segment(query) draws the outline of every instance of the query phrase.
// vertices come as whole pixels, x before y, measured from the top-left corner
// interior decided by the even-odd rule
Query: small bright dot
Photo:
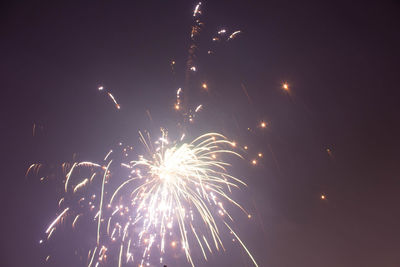
[[[99,91],[100,89],[100,91],[104,89],[104,87],[103,86],[99,86],[98,89]]]
[[[261,122],[260,125],[261,128],[266,128],[267,125],[266,122]]]
[[[248,218],[250,219],[252,217],[251,214],[248,214]]]
[[[282,88],[286,91],[290,90],[289,89],[289,87],[288,83],[284,82],[286,83],[283,83]]]
[[[203,83],[202,86],[203,89],[207,89],[208,87],[206,83]]]
[[[322,194],[321,197],[322,200],[325,200],[326,198],[326,196]]]
[[[174,65],[175,63],[175,61],[172,61],[171,64]]]
[[[175,110],[179,110],[180,108],[180,107],[177,103],[175,106]]]
[[[252,164],[255,165],[257,164],[257,161],[256,160],[252,160]]]
[[[196,71],[196,67],[194,66],[193,66],[189,69],[192,71]]]
[[[233,142],[231,143],[232,147],[236,147],[236,142]]]
[[[175,248],[176,247],[176,243],[177,242],[173,241],[171,242],[171,246]]]
[[[247,150],[248,148],[248,146],[244,146],[244,149]]]
[[[214,159],[216,159],[216,155],[214,154],[213,154],[210,156]]]
[[[258,153],[258,157],[261,157],[259,158],[263,157],[263,154],[262,153]]]

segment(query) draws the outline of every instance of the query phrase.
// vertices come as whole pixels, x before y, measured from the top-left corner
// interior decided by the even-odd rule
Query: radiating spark
[[[240,33],[242,32],[239,30],[234,32],[229,36],[228,41],[234,38]]]
[[[55,230],[55,228],[52,228],[47,237],[47,239],[48,241]]]
[[[61,206],[61,205],[64,201],[64,197],[63,197],[59,200],[58,205],[60,208]]]
[[[65,187],[65,192],[67,192],[68,186],[68,184],[74,169],[77,165],[77,163],[75,162],[66,176]]]
[[[202,109],[202,105],[200,105],[196,107],[195,111],[196,113]]]
[[[106,169],[104,173],[102,184],[101,193],[101,197],[99,211],[98,227],[97,232],[97,245],[99,245],[100,231],[100,227],[102,211],[103,204],[104,192],[104,186],[107,173],[110,165],[111,165],[112,161],[112,159],[108,164]]]
[[[89,179],[88,178],[84,179],[81,183],[77,184],[74,188],[74,193],[78,192],[76,191],[83,187],[87,185],[89,181]]]
[[[231,232],[236,238],[240,243],[247,253],[253,262],[256,267],[258,267],[258,265],[253,257],[247,248],[238,236],[226,222],[224,221],[225,224]]]
[[[49,226],[45,232],[47,235],[50,232],[53,227],[65,214],[69,209],[69,207],[67,207]]]
[[[108,93],[109,97],[111,98],[115,105],[117,109],[120,109],[120,106],[117,102],[114,96],[109,92]]]
[[[81,162],[77,164],[77,167],[83,166],[90,167],[100,167],[102,166],[96,163],[85,161],[83,162]]]
[[[113,151],[112,148],[106,155],[104,159],[104,161],[107,161],[108,158]]]
[[[81,215],[82,217],[82,214],[78,214],[73,221],[72,225],[72,229],[73,227],[74,229],[77,222],[77,220],[78,220]]]
[[[199,2],[196,6],[193,13],[193,17],[195,17],[200,14],[201,14],[200,5],[201,7],[201,2]]]

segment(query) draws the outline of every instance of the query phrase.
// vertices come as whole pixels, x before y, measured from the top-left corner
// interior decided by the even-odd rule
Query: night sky
[[[202,103],[206,106],[194,129],[198,134],[212,130],[220,132],[263,153],[264,157],[256,166],[241,164],[233,168],[250,186],[234,194],[253,215],[251,220],[240,219],[241,212],[233,212],[239,218],[235,226],[260,266],[283,267],[400,266],[400,118],[399,98],[400,44],[400,5],[393,1],[204,1],[202,20],[205,24],[198,46],[198,75],[194,80],[206,80],[209,86],[209,94],[200,93],[200,86],[191,88],[190,100],[193,105]],[[148,129],[155,132],[160,125],[172,129],[177,117],[173,110],[176,88],[183,86],[193,8],[197,2],[180,1],[15,1],[1,7],[1,134],[1,229],[0,262],[2,266],[43,266],[49,252],[38,244],[48,223],[58,211],[57,204],[63,185],[56,178],[43,184],[34,176],[24,177],[29,164],[40,162],[56,165],[71,160],[75,152],[81,160],[101,161],[111,146],[122,140],[137,144],[138,130]],[[251,262],[238,245],[228,243],[227,251],[216,253],[207,262],[197,257],[196,266],[251,266]],[[73,240],[66,233],[59,235],[54,256],[46,266],[85,266],[85,261],[78,265],[71,248]],[[241,30],[242,34],[228,43],[212,44],[211,37],[222,25],[232,31]],[[122,109],[117,111],[107,95],[96,90],[100,83],[108,87],[120,103]],[[268,122],[267,129],[261,130],[256,127],[262,119]],[[181,266],[186,260],[172,260],[167,266]],[[171,73],[170,60],[177,61],[176,74]],[[282,89],[283,81],[291,85],[289,94]],[[207,51],[212,45],[216,54],[208,56]],[[254,135],[246,132],[247,127],[256,128]],[[150,111],[154,122],[149,122],[146,111]],[[36,134],[32,136],[32,125],[36,124]],[[243,93],[242,85],[246,88],[250,99]]]

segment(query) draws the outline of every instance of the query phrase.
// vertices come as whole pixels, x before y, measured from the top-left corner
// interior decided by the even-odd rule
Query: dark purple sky
[[[193,106],[198,97],[209,106],[204,119],[197,127],[198,131],[214,129],[259,148],[266,155],[259,167],[236,171],[244,175],[250,187],[237,194],[252,213],[255,220],[237,222],[237,229],[261,266],[286,267],[347,267],[400,266],[400,163],[399,99],[400,43],[400,5],[394,1],[203,1],[205,27],[199,45],[199,75],[211,83],[210,96],[199,95],[193,88]],[[54,217],[61,184],[49,183],[44,185],[24,177],[27,167],[34,162],[60,163],[72,159],[72,153],[78,153],[81,159],[100,160],[110,147],[121,139],[133,142],[137,141],[137,130],[151,127],[144,111],[151,110],[155,125],[171,127],[175,118],[170,110],[176,89],[183,81],[183,75],[172,76],[169,64],[172,58],[183,65],[186,60],[193,3],[187,1],[137,1],[17,1],[2,6],[0,19],[1,43],[0,69],[2,94],[1,117],[2,154],[1,161],[1,266],[42,266],[47,252],[37,244],[49,220]],[[238,247],[228,245],[228,252],[215,254],[208,263],[201,260],[196,266],[252,266]],[[220,45],[211,59],[204,55],[210,45],[207,38],[221,25],[244,33],[229,44]],[[119,101],[123,109],[118,113],[108,98],[95,90],[100,82],[108,86]],[[254,126],[264,118],[272,126],[262,134],[246,137],[243,130]],[[55,260],[48,266],[74,266],[73,255],[58,251],[55,255],[64,260]],[[291,84],[291,96],[287,95],[279,88],[284,80]],[[242,82],[246,87],[254,104],[249,105],[241,87]],[[32,137],[33,122],[43,127]],[[321,193],[327,194],[327,201],[320,200]],[[333,159],[326,152],[326,147],[333,151]],[[71,246],[66,238],[65,247]]]

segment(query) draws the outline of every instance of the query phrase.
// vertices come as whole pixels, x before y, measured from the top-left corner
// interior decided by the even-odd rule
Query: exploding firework
[[[230,193],[232,188],[238,188],[246,183],[228,173],[230,164],[223,159],[229,156],[242,157],[238,153],[231,149],[237,145],[218,133],[207,133],[190,142],[170,142],[164,130],[162,135],[157,141],[150,141],[150,134],[140,136],[145,148],[145,153],[130,161],[116,165],[128,171],[125,177],[114,182],[112,167],[113,158],[101,165],[91,162],[76,162],[67,169],[64,184],[65,195],[60,199],[59,204],[62,208],[60,214],[50,223],[45,232],[49,240],[62,219],[66,221],[68,216],[72,218],[72,228],[74,228],[84,216],[92,216],[92,222],[97,228],[96,243],[89,253],[88,266],[96,266],[106,261],[108,247],[118,243],[119,247],[118,264],[133,262],[136,254],[140,260],[140,266],[150,263],[152,253],[160,254],[160,263],[164,262],[161,255],[178,246],[182,248],[188,261],[194,266],[191,254],[195,248],[200,249],[203,256],[207,260],[207,254],[225,247],[220,236],[223,229],[229,231],[241,244],[257,267],[255,260],[229,224],[234,220],[225,207],[229,205],[237,206],[250,218],[249,214],[233,199]],[[81,168],[89,168],[94,171],[90,178],[82,178],[79,174]],[[38,172],[39,165],[33,165],[27,171]],[[84,214],[81,209],[86,206],[90,211],[97,210]],[[101,192],[98,197],[93,193],[96,189]],[[104,160],[108,160],[110,151]]]
[[[121,142],[117,149],[111,149],[105,156],[103,162],[98,163],[86,161],[62,164],[64,194],[58,201],[60,211],[48,225],[45,231],[46,237],[40,243],[50,240],[62,222],[70,225],[73,230],[83,224],[90,225],[95,236],[93,244],[88,249],[87,266],[100,266],[108,263],[116,254],[118,266],[135,262],[141,266],[152,264],[157,259],[161,263],[165,262],[164,257],[171,251],[181,248],[188,262],[194,267],[193,251],[199,251],[205,260],[215,251],[225,250],[222,235],[228,233],[234,236],[256,266],[255,260],[232,226],[233,219],[226,206],[234,206],[251,219],[251,215],[233,198],[232,189],[247,186],[242,180],[229,173],[230,166],[229,159],[232,157],[243,158],[236,150],[238,144],[217,133],[206,133],[189,142],[185,141],[185,131],[175,140],[169,140],[167,130],[161,129],[161,137],[153,140],[148,132],[140,133],[140,140],[143,146],[143,153],[136,153],[131,146],[123,146]],[[184,122],[193,122],[194,116],[204,108],[202,104],[190,107],[187,98],[189,89],[187,85],[185,91],[180,87],[176,92],[175,110],[182,112]],[[198,70],[194,64],[195,38],[199,33],[203,24],[198,17],[202,14],[200,2],[193,11],[195,21],[190,35],[192,42],[190,46],[186,73],[191,75]],[[120,105],[108,89],[100,85],[97,90],[105,91],[118,110]],[[33,164],[28,168],[27,175],[31,172],[38,176],[43,164]],[[236,31],[224,39],[228,41],[235,38],[242,31]],[[218,41],[226,34],[226,28],[218,31]],[[208,84],[204,82],[200,84],[204,90],[208,90]],[[266,128],[266,123],[261,121],[261,128]],[[173,72],[176,62],[172,61],[171,65]],[[256,166],[257,159],[250,162]],[[150,119],[150,112],[146,111]],[[263,157],[259,152],[258,157]]]

